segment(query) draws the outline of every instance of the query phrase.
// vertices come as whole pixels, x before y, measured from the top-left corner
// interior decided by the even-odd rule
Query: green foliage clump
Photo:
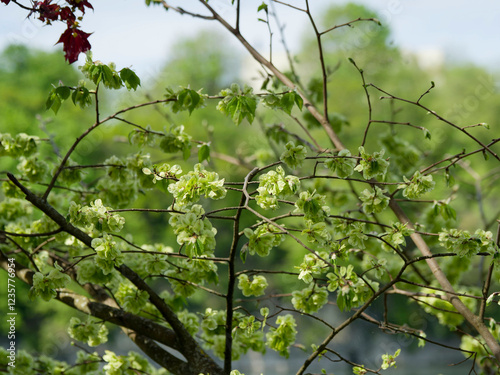
[[[417,170],[409,181],[406,177],[402,177],[406,183],[401,185],[398,187],[403,189],[403,196],[410,199],[415,199],[419,198],[424,194],[430,191],[434,188],[435,184],[431,175],[423,175]]]
[[[239,125],[246,118],[250,124],[254,119],[258,100],[257,96],[253,93],[253,89],[250,87],[245,85],[243,91],[238,84],[232,84],[230,88],[222,90],[219,95],[225,97],[218,103],[217,108],[220,112],[231,118],[236,125]]]
[[[167,93],[164,97],[168,100],[172,102],[172,110],[175,114],[180,111],[188,111],[190,115],[195,109],[203,107],[206,95],[201,94],[201,90],[197,91],[187,88],[180,88],[177,92],[170,88],[167,88]]]
[[[313,282],[315,276],[318,276],[324,272],[328,268],[328,264],[323,261],[329,258],[329,254],[326,252],[322,252],[317,255],[315,254],[306,254],[303,259],[302,263],[297,267],[300,271],[298,278],[299,280],[303,280],[305,283],[309,284]]]
[[[248,250],[251,255],[257,254],[262,257],[268,256],[272,248],[280,245],[285,239],[283,233],[281,233],[280,229],[272,225],[266,224],[259,225],[255,230],[248,228],[244,228],[244,235],[249,239],[248,246]]]
[[[295,91],[291,91],[281,94],[282,95],[272,93],[272,92],[264,96],[263,103],[266,107],[277,110],[277,109],[281,110],[289,115],[291,115],[292,110],[295,104],[302,112],[303,104],[303,100],[301,96]]]
[[[364,147],[360,145],[359,150],[361,158],[358,165],[353,169],[358,172],[362,172],[363,178],[367,180],[378,177],[384,178],[388,168],[389,164],[387,160],[383,158],[385,151],[383,149],[379,152],[375,152],[371,154],[366,153]]]
[[[248,275],[242,273],[238,278],[238,287],[242,292],[245,297],[252,296],[260,296],[265,294],[265,290],[268,285],[267,281],[265,277],[260,275],[253,277],[253,281],[249,279]]]
[[[280,159],[282,162],[286,164],[289,168],[294,169],[298,168],[302,166],[307,154],[305,147],[301,145],[296,145],[292,142],[288,142],[285,146],[286,150],[281,154]]]
[[[92,53],[88,53],[85,64],[80,68],[83,74],[96,85],[102,82],[105,87],[111,89],[118,89],[124,86],[129,90],[136,90],[140,84],[140,80],[136,74],[129,68],[124,68],[120,71],[116,71],[116,67],[113,63],[107,64],[107,65],[99,61],[92,61]]]
[[[300,186],[300,181],[296,176],[290,175],[285,176],[285,171],[281,166],[277,166],[276,171],[269,171],[268,173],[264,174],[259,177],[259,187],[257,188],[258,194],[256,198],[256,201],[259,206],[264,209],[277,209],[279,206],[278,199],[283,199],[295,194],[298,190]]]
[[[325,222],[318,222],[316,223],[310,220],[305,221],[306,227],[301,233],[306,235],[306,237],[309,242],[316,243],[319,245],[324,246],[330,243],[333,238],[331,231]]]
[[[234,334],[233,339],[234,348],[231,354],[233,360],[237,360],[244,354],[251,350],[262,353],[265,351],[264,340],[264,333],[259,329],[261,325],[260,322],[255,322],[253,316],[245,316],[239,312],[235,312],[232,325]],[[203,338],[205,347],[211,349],[220,358],[224,358],[225,342],[225,333],[224,329],[226,318],[224,311],[207,308],[204,313],[201,325],[202,329],[201,337]]]
[[[492,234],[490,231],[486,231],[479,229],[472,235],[468,231],[451,228],[453,229],[444,229],[439,235],[439,240],[442,246],[448,250],[456,253],[461,257],[470,257],[480,252],[485,252],[493,254],[498,250],[492,238]]]
[[[144,372],[148,373],[152,371],[152,368],[148,361],[136,352],[130,351],[127,356],[117,355],[113,351],[106,350],[102,358],[106,363],[103,368],[106,375],[134,375],[138,372]]]
[[[299,194],[299,197],[295,203],[296,209],[294,212],[299,212],[304,214],[304,219],[315,223],[322,222],[328,217],[330,212],[330,208],[326,204],[326,196],[318,194],[315,192],[304,191]]]
[[[288,314],[280,316],[276,319],[277,328],[271,328],[269,332],[266,335],[266,342],[267,346],[273,350],[278,352],[279,354],[288,358],[290,354],[289,352],[289,348],[295,341],[296,336],[297,332],[295,326],[296,328],[296,322],[292,315]]]
[[[385,232],[383,238],[389,245],[395,247],[393,248],[400,249],[406,247],[406,237],[410,236],[414,231],[407,227],[407,223],[403,224],[398,222],[394,222],[396,223],[392,223],[392,229]],[[384,241],[383,246],[385,248],[389,248]]]
[[[432,87],[411,101],[428,75],[389,42],[389,29],[380,26],[375,13],[353,4],[324,12],[324,22],[319,18],[315,44],[307,42],[299,59],[290,61],[290,72],[280,72],[274,63],[243,42],[263,66],[261,92],[230,83],[233,60],[209,40],[218,40],[207,33],[196,39],[179,42],[178,50],[148,93],[147,102],[135,103],[134,92],[142,83],[132,70],[93,60],[89,53],[81,71],[86,79],[79,81],[74,71],[59,82],[53,71],[49,78],[32,67],[43,61],[17,46],[9,56],[0,55],[0,81],[7,88],[0,93],[0,155],[5,177],[0,194],[0,251],[21,273],[33,276],[30,293],[17,293],[16,299],[40,297],[47,301],[73,293],[103,310],[119,308],[120,325],[145,335],[140,347],[154,359],[178,350],[183,356],[163,365],[167,369],[155,370],[137,353],[78,353],[74,366],[43,356],[36,358],[19,351],[17,367],[9,373],[75,375],[104,373],[109,375],[162,374],[177,372],[175,362],[190,373],[230,373],[231,362],[251,351],[262,353],[269,348],[289,358],[297,339],[305,341],[337,323],[327,311],[371,310],[382,332],[418,333],[419,345],[425,341],[425,333],[409,327],[412,308],[438,318],[429,320],[430,332],[439,324],[463,332],[464,316],[449,301],[455,293],[476,318],[468,321],[476,328],[489,320],[492,337],[498,341],[500,329],[494,320],[499,294],[497,290],[500,254],[491,232],[497,213],[498,140],[491,137],[484,122],[476,123],[460,107],[463,98],[451,95],[453,106],[434,95],[435,110],[426,106]],[[106,342],[108,333],[105,321],[89,318],[85,323],[74,317],[69,324],[70,337],[93,346]],[[487,372],[496,365],[483,337],[466,336],[461,347],[476,352],[479,364]],[[342,357],[356,375],[394,368],[399,352],[383,354],[380,369],[371,370]],[[461,96],[469,86],[456,69],[441,67],[439,72]],[[478,106],[485,115],[497,96],[489,80]],[[316,52],[318,39],[322,48],[319,70],[307,66]],[[309,358],[320,358],[331,348],[313,344]],[[360,94],[368,100],[368,123],[355,98]],[[149,333],[151,326],[169,333],[163,342]],[[349,55],[352,65],[337,64],[334,82],[329,79],[334,64]],[[435,120],[458,131],[461,137],[432,126]],[[54,58],[41,54],[48,71],[57,70]],[[35,118],[45,104],[61,121],[43,115]],[[259,20],[270,27],[267,3],[257,8],[267,18]],[[40,85],[45,93],[52,84],[48,98],[30,92]],[[393,304],[406,296],[417,301],[415,305]],[[464,75],[482,77],[479,70],[463,69]],[[446,278],[456,290],[444,295],[449,283],[436,283]],[[224,371],[211,357],[226,358]],[[191,13],[183,8],[165,6],[170,12]],[[449,121],[438,107],[442,106],[456,118]],[[420,144],[413,133],[423,131],[425,137]],[[356,156],[342,146],[359,147]],[[383,92],[382,100],[376,104],[373,94]],[[71,99],[74,105],[64,109],[62,103]],[[93,309],[75,307],[100,317]],[[478,275],[486,290],[477,289]],[[109,103],[125,105],[112,111]],[[240,126],[245,120],[260,126]],[[475,161],[481,153],[490,160]],[[385,314],[378,314],[383,298]],[[144,331],[133,329],[139,320]],[[165,90],[164,81],[177,88]],[[306,327],[299,336],[298,323]],[[353,124],[366,124],[364,131]],[[481,210],[469,209],[476,202]],[[8,278],[17,274],[8,268]],[[380,146],[380,152],[366,152]]]
[[[75,201],[70,202],[69,215],[71,223],[89,230],[95,230],[99,232],[118,232],[122,229],[125,222],[124,218],[117,214],[110,213],[110,208],[104,206],[101,199],[97,199],[88,206],[82,206],[74,202]]]
[[[211,256],[216,244],[215,237],[217,231],[206,217],[204,217],[205,211],[201,205],[192,205],[184,214],[172,214],[169,223],[174,229],[174,233],[177,235],[177,244],[184,246],[186,254],[190,257],[205,255]]]
[[[378,283],[371,281],[365,277],[361,278],[354,272],[354,268],[351,264],[346,267],[343,266],[335,268],[335,272],[331,272],[327,274],[328,281],[327,290],[331,292],[337,291],[337,306],[342,311],[348,311],[366,302],[378,289]]]
[[[40,142],[39,137],[33,136],[28,135],[24,133],[17,133],[14,137],[7,133],[0,133],[0,156],[9,156],[14,158],[31,156],[37,151],[38,143]]]
[[[145,291],[138,290],[129,282],[125,281],[121,282],[116,292],[115,291],[115,296],[125,311],[136,314],[144,308],[149,299],[149,294]]]
[[[78,341],[83,342],[92,347],[100,345],[107,342],[108,338],[108,330],[104,324],[104,323],[97,320],[91,317],[88,317],[87,321],[83,322],[78,318],[72,317],[69,324],[68,331],[69,335],[74,339]]]
[[[375,213],[379,213],[383,211],[388,206],[390,198],[385,194],[388,192],[382,189],[375,185],[374,190],[371,191],[367,189],[363,190],[359,198],[363,202],[362,207],[364,212],[368,214]]]
[[[96,253],[95,262],[98,267],[102,269],[103,273],[106,274],[113,272],[115,265],[118,266],[123,263],[123,256],[120,248],[116,242],[110,234],[104,233],[102,237],[93,239],[91,244]]]
[[[334,157],[330,158],[325,161],[325,166],[333,172],[336,172],[337,176],[341,178],[345,178],[349,177],[354,173],[354,169],[356,165],[356,159],[352,157],[350,151],[347,149],[343,149]]]
[[[297,290],[293,291],[292,296],[292,303],[294,308],[305,313],[311,314],[315,313],[321,309],[328,301],[328,290],[324,287],[320,287],[312,283],[309,286],[301,290]]]
[[[451,330],[456,330],[465,320],[463,316],[458,313],[451,303],[446,300],[442,292],[429,289],[423,289],[422,294],[428,294],[428,296],[420,297],[417,300],[419,304],[427,313],[436,317],[441,325],[447,326]],[[466,299],[461,299],[468,308],[473,309],[476,307],[476,300],[468,298]]]
[[[190,155],[192,143],[191,142],[192,137],[185,132],[185,128],[183,125],[171,127],[170,131],[163,136],[160,141],[159,144],[160,149],[166,153],[175,153],[180,151],[183,152],[184,158],[187,159]]]
[[[224,186],[224,178],[219,179],[219,175],[215,172],[206,171],[202,164],[196,164],[193,171],[181,176],[178,181],[169,185],[168,190],[175,198],[175,207],[181,208],[186,207],[198,202],[202,195],[213,200],[223,199],[226,195],[226,190]]]
[[[56,268],[51,270],[47,275],[37,272],[33,276],[33,284],[29,291],[29,295],[30,299],[40,296],[43,300],[48,301],[56,297],[57,293],[56,289],[63,288],[71,281],[70,277],[66,274],[62,272],[62,268],[56,265]]]

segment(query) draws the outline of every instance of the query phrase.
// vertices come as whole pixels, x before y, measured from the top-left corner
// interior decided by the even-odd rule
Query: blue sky
[[[411,51],[441,51],[445,56],[461,61],[471,61],[494,70],[500,63],[500,2],[491,0],[399,0],[361,0],[357,2],[367,5],[379,13],[381,21],[391,26],[394,43],[404,49]],[[186,16],[180,16],[157,7],[147,8],[142,0],[95,0],[93,4],[96,12],[87,14],[83,29],[94,34],[90,40],[93,46],[94,57],[106,62],[115,61],[118,67],[131,66],[139,72],[145,72],[158,66],[175,52],[171,49],[179,39],[207,29],[221,29],[219,25]],[[62,25],[46,27],[36,20],[25,20],[26,12],[19,10],[13,3],[7,7],[2,4],[0,8],[0,49],[12,41],[19,41],[38,48],[51,50],[63,29]],[[297,48],[302,34],[309,29],[303,14],[287,8],[279,7],[284,12],[281,16],[281,21],[287,24],[288,42],[292,48]],[[247,39],[263,49],[267,48],[267,41],[263,38],[265,30],[253,27],[244,30]],[[347,2],[342,0],[309,0],[313,11],[317,15],[330,4],[341,4]],[[263,0],[243,0],[245,17],[256,17],[256,8]],[[231,15],[230,0],[211,0],[212,5],[226,15]],[[198,0],[177,0],[170,3],[180,4],[187,9],[197,6]],[[290,4],[302,7],[305,0],[289,0]]]

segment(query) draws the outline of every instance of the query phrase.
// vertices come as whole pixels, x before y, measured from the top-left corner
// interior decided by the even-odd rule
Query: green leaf
[[[174,91],[170,88],[167,88],[167,93],[165,97],[168,99],[173,99],[172,104],[172,110],[175,114],[176,112],[188,110],[190,115],[194,109],[202,107],[204,103],[204,95],[201,94],[201,90],[197,91],[193,90],[189,88],[181,88],[178,92]]]
[[[69,97],[71,93],[71,89],[66,86],[58,86],[50,92],[46,102],[46,109],[52,109],[56,115],[61,106],[63,101]]]
[[[294,96],[295,103],[299,109],[301,112],[303,108],[303,100],[301,96],[297,93],[295,91],[295,98]]]
[[[422,130],[424,133],[424,137],[427,139],[431,140],[431,134],[429,130],[425,128],[422,128]]]
[[[260,89],[262,90],[266,90],[267,88],[268,83],[269,85],[270,79],[268,76],[263,82]]]
[[[295,94],[294,92],[290,92],[283,95],[280,101],[280,104],[283,111],[289,115],[291,115],[291,111],[295,102]]]
[[[243,263],[245,263],[248,255],[248,243],[247,243],[243,245],[240,251],[240,257]]]
[[[60,100],[66,100],[69,96],[71,92],[70,88],[66,86],[60,86],[55,89],[55,93],[62,99]]]
[[[224,114],[230,117],[237,126],[246,118],[251,123],[254,121],[257,104],[257,96],[253,94],[253,90],[251,87],[245,86],[243,92],[237,84],[233,84],[230,89],[226,89],[221,91],[220,95],[225,97],[217,104],[217,109]]]
[[[79,105],[82,109],[92,104],[92,98],[88,89],[82,86],[78,86],[73,92],[71,96],[74,105]]]
[[[198,157],[199,163],[203,162],[205,160],[210,161],[210,148],[209,144],[203,144],[199,149],[198,153]]]
[[[265,2],[261,2],[263,3],[258,7],[258,12],[261,12],[259,11],[264,10],[267,14],[268,12],[268,6]]]
[[[307,154],[305,147],[301,145],[296,145],[292,142],[289,142],[285,145],[286,149],[281,155],[279,159],[292,169],[295,169],[302,166]]]
[[[129,92],[132,88],[134,92],[141,83],[139,78],[135,73],[135,72],[128,68],[123,68],[120,72],[120,76],[126,87]]]
[[[62,102],[60,98],[56,93],[54,90],[49,96],[49,97],[46,102],[46,109],[52,109],[55,115],[57,113],[61,106]]]

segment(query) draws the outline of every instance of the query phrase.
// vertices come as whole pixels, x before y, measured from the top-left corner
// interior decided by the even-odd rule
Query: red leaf
[[[67,22],[68,26],[72,25],[76,19],[76,17],[73,12],[69,7],[65,7],[63,8],[62,8],[59,15],[61,20]]]
[[[1,2],[7,5],[9,4],[10,0],[0,0],[0,2]]]
[[[36,3],[36,6],[38,6],[38,11],[40,15],[39,18],[42,22],[45,22],[46,20],[50,21],[54,21],[58,19],[59,14],[60,10],[60,6],[56,4],[51,4],[51,0],[46,0],[42,2],[41,1]]]
[[[82,13],[85,13],[85,7],[89,8],[90,9],[94,9],[92,5],[86,0],[67,0],[67,3],[73,6],[78,8]]]
[[[76,61],[80,53],[83,53],[91,49],[91,45],[88,41],[88,37],[92,34],[86,33],[81,30],[70,28],[68,28],[61,36],[58,42],[63,44],[63,49],[65,53],[65,58],[70,64]]]

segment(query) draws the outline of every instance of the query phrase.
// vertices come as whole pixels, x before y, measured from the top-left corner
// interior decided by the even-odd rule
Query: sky
[[[469,61],[493,70],[500,64],[500,1],[487,0],[388,0],[358,0],[363,4],[378,12],[381,22],[390,26],[394,44],[407,51],[424,54],[434,60],[441,56],[463,62]],[[90,40],[95,58],[105,62],[114,61],[118,67],[130,66],[140,73],[150,71],[175,54],[174,46],[178,41],[204,30],[215,29],[222,30],[221,26],[212,21],[205,21],[187,16],[180,16],[171,11],[166,12],[160,7],[146,7],[143,0],[93,0],[94,12],[89,12],[85,17],[82,30],[93,33]],[[8,7],[0,3],[0,50],[13,41],[48,50],[55,50],[54,44],[64,29],[63,25],[44,26],[38,20],[26,19],[26,13],[11,3]],[[310,29],[304,14],[276,4],[282,23],[286,24],[286,31],[289,36],[287,42],[292,50],[299,48],[302,35]],[[267,44],[265,24],[261,23],[259,28],[253,26],[243,28],[243,34],[249,41],[265,51]],[[263,0],[242,0],[244,14],[242,24],[247,25],[258,16],[256,10]],[[313,14],[318,15],[329,5],[347,3],[343,0],[309,0]],[[232,16],[231,0],[210,0],[211,4],[224,16]],[[186,9],[201,9],[197,0],[177,0],[168,2],[174,5],[180,4]],[[291,5],[304,8],[304,0],[288,0]]]

